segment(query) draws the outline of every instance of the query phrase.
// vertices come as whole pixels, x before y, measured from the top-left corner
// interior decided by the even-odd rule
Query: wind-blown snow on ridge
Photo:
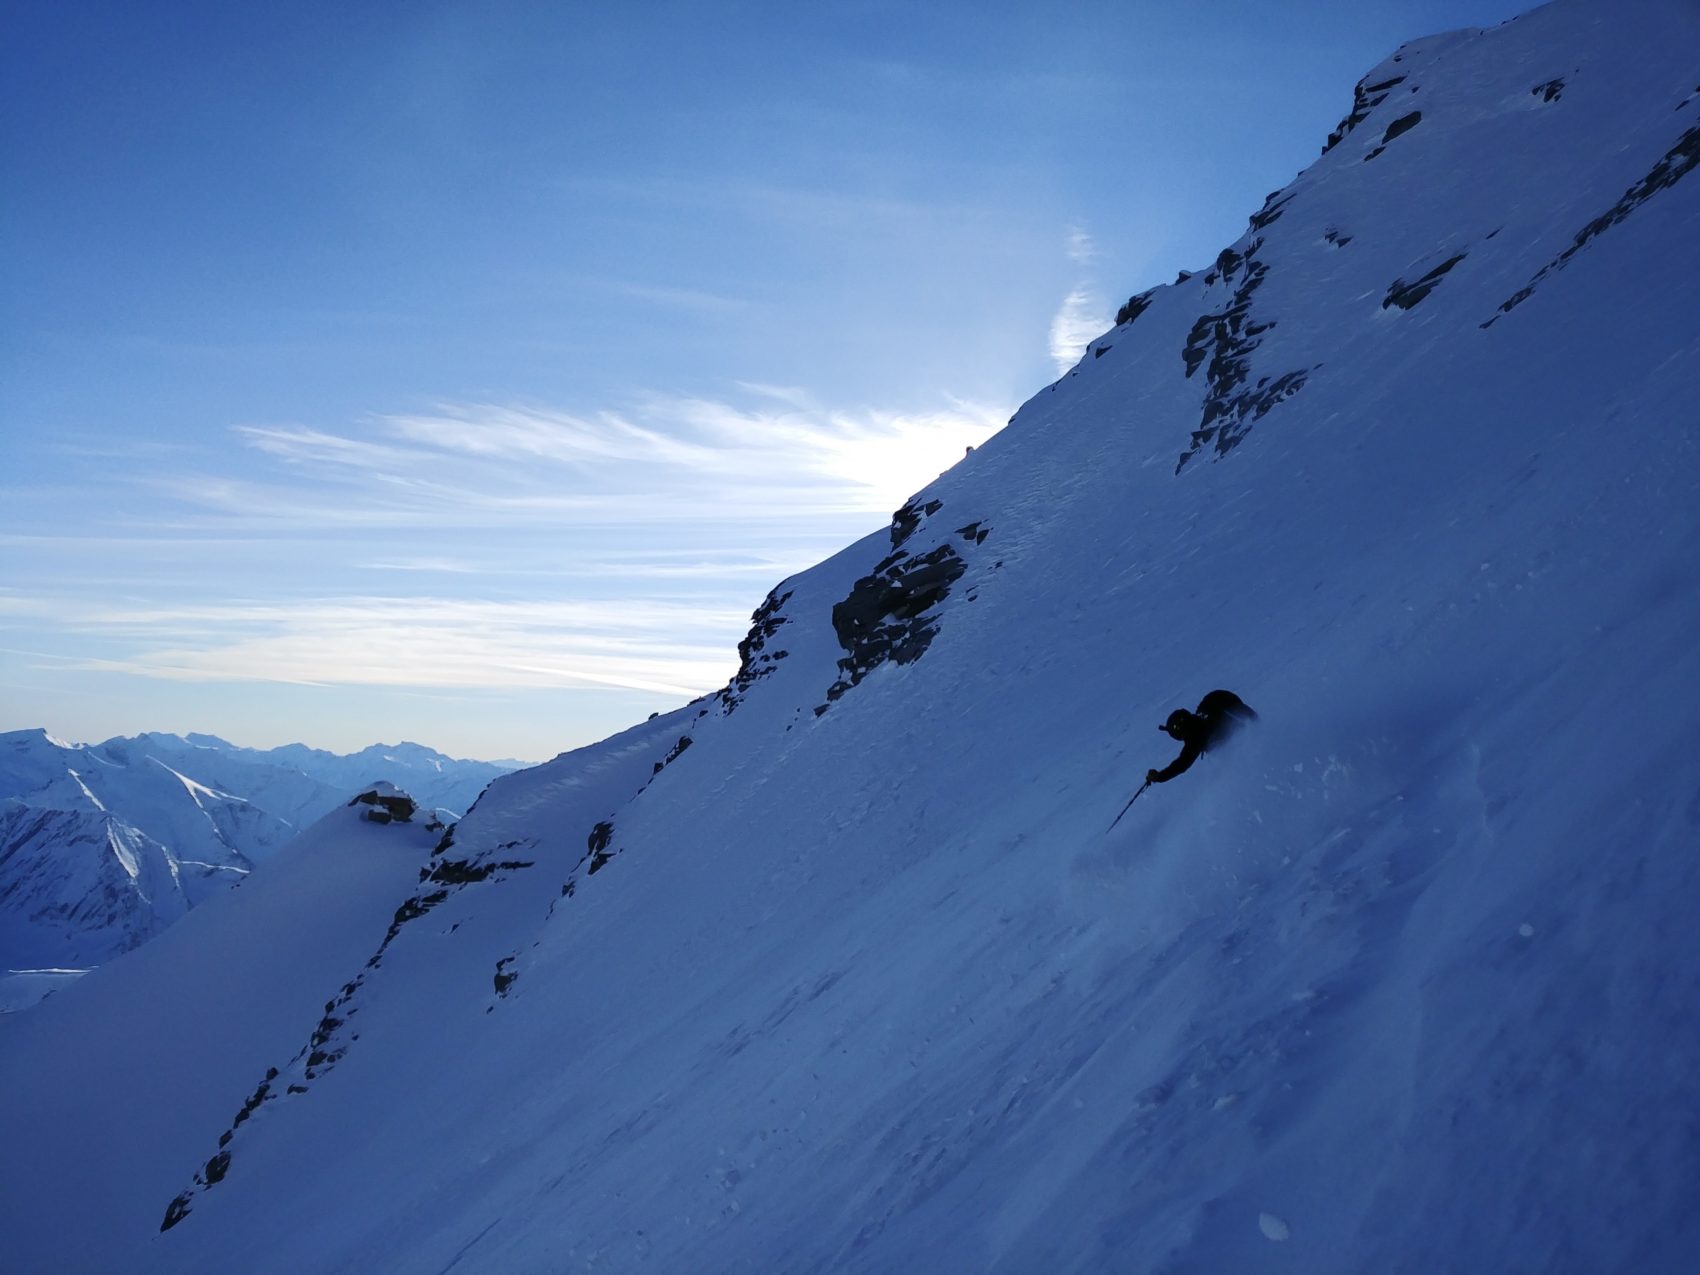
[[[888,528],[778,586],[758,613],[725,692],[493,785],[425,864],[417,887],[296,1038],[204,1134],[195,1165],[136,1164],[156,1236],[118,1228],[78,1260],[133,1269],[1429,1271],[1686,1269],[1700,1252],[1692,1200],[1700,1045],[1686,1024],[1700,987],[1693,942],[1700,615],[1700,331],[1688,284],[1700,271],[1700,182],[1682,164],[1700,109],[1700,15],[1682,4],[1565,1],[1500,28],[1418,41],[1369,74],[1325,156],[1270,200],[1214,267],[1146,295],[1002,433],[908,503]],[[1262,721],[1105,828],[1148,768],[1174,755],[1155,724],[1218,685],[1243,694]],[[54,1234],[6,1213],[24,1253],[54,1257]],[[28,1209],[32,1184],[6,1182],[0,1209]]]

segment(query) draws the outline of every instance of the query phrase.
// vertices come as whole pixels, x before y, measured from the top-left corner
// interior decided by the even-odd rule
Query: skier
[[[1201,754],[1222,743],[1247,722],[1257,720],[1257,714],[1231,691],[1217,689],[1205,694],[1194,713],[1177,708],[1159,728],[1184,745],[1179,756],[1165,768],[1147,770],[1146,783],[1164,783],[1186,771]]]
[[[1149,769],[1144,782],[1109,826],[1112,830],[1139,797],[1154,783],[1166,782],[1184,772],[1211,746],[1222,743],[1247,722],[1257,720],[1258,715],[1234,693],[1220,689],[1207,693],[1194,713],[1177,708],[1159,729],[1183,744],[1182,752],[1171,764],[1161,770]]]

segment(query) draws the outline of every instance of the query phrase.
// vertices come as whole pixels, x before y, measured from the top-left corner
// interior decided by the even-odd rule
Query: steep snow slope
[[[358,807],[337,810],[256,869],[242,885],[198,907],[156,940],[98,969],[23,1015],[0,1025],[0,1147],[0,1198],[5,1198],[5,1269],[26,1272],[120,1269],[105,1247],[115,1236],[157,1228],[156,1210],[135,1174],[190,1173],[272,1064],[284,1060],[318,1020],[324,993],[354,971],[382,936],[398,900],[409,892],[436,836],[418,822],[378,826]]]
[[[779,586],[755,617],[739,676],[722,694],[489,788],[366,959],[325,982],[325,1014],[266,1064],[281,1069],[224,1145],[208,1136],[192,1174],[138,1154],[106,1203],[122,1222],[56,1266],[156,1270],[1678,1270],[1700,1258],[1697,1176],[1700,956],[1689,938],[1697,865],[1700,650],[1700,318],[1690,297],[1700,260],[1700,12],[1686,3],[1562,1],[1503,27],[1418,41],[1366,76],[1333,143],[1211,268],[1137,298],[1072,371],[870,538]],[[1262,723],[1106,827],[1146,771],[1174,755],[1155,723],[1217,685],[1241,692]],[[24,1181],[0,1191],[0,1224],[30,1252],[65,1259]],[[88,1038],[42,1039],[38,1066]]]

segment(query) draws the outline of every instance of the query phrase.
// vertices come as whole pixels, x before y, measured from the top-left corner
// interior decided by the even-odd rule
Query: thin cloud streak
[[[625,411],[578,415],[546,409],[493,405],[446,405],[431,413],[378,416],[367,424],[373,435],[356,437],[309,427],[245,425],[235,431],[251,447],[314,479],[313,484],[247,483],[221,475],[176,473],[154,481],[187,506],[254,519],[319,526],[508,525],[515,521],[560,526],[812,522],[859,513],[883,516],[1002,426],[1007,411],[964,402],[924,413],[808,409],[802,390],[751,386],[780,407],[754,409],[702,397],[650,394]],[[353,486],[364,494],[354,502],[332,489]]]
[[[1103,316],[1103,304],[1090,289],[1083,285],[1072,290],[1052,318],[1049,336],[1049,350],[1059,376],[1064,374],[1078,362],[1088,344],[1110,326]]]
[[[1066,251],[1070,261],[1082,265],[1092,264],[1099,256],[1094,240],[1082,227],[1077,225],[1069,227]]]
[[[723,683],[737,665],[733,647],[747,620],[743,613],[703,603],[581,602],[468,602],[432,597],[377,597],[325,600],[288,605],[265,602],[148,608],[100,608],[30,599],[29,613],[53,612],[64,631],[152,642],[152,647],[122,659],[29,653],[62,669],[120,671],[166,680],[485,689],[558,687],[619,688],[690,697]],[[683,640],[675,635],[691,631],[720,637]]]
[[[530,405],[444,404],[427,411],[374,415],[344,429],[269,421],[233,427],[250,463],[195,469],[173,464],[123,479],[142,499],[116,500],[76,543],[91,544],[126,529],[169,550],[180,576],[137,577],[134,587],[87,592],[44,573],[19,592],[0,592],[0,626],[13,630],[16,646],[45,646],[25,633],[56,633],[62,655],[28,657],[59,672],[100,671],[174,681],[472,690],[579,687],[688,698],[720,687],[737,667],[736,647],[762,590],[882,524],[902,502],[1002,426],[1008,411],[955,400],[920,412],[829,409],[801,388],[749,383],[740,402],[676,394],[645,394],[616,410],[576,413]],[[435,585],[387,593],[360,588],[378,572]],[[238,541],[270,546],[270,556],[223,551]],[[285,596],[304,582],[319,596]]]

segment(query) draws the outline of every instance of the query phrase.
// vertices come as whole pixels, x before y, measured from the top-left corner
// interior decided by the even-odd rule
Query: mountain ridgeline
[[[58,970],[67,974],[96,966],[156,936],[188,911],[243,880],[254,867],[318,819],[379,779],[405,782],[423,804],[451,820],[465,811],[490,779],[513,768],[504,764],[456,760],[415,744],[375,746],[353,755],[337,755],[296,745],[270,750],[239,748],[215,737],[154,734],[114,738],[97,745],[69,745],[38,729],[0,734],[0,1008],[19,1008],[24,1001],[6,995],[7,970]]]
[[[202,1032],[144,1130],[130,1104],[56,1070],[96,1048],[119,1068],[140,1048],[106,1028],[96,995],[133,1004],[193,957],[176,932],[17,1020],[1,1059],[0,1142],[40,1150],[0,1169],[0,1221],[26,1267],[67,1270],[1624,1271],[1691,1269],[1700,1258],[1698,1110],[1700,957],[1690,935],[1700,871],[1700,715],[1700,315],[1690,294],[1700,271],[1700,10],[1674,0],[1559,0],[1508,24],[1412,42],[1364,77],[1325,149],[1208,267],[1136,295],[1075,366],[875,533],[771,590],[726,689],[592,746],[493,780],[475,809],[421,856],[403,897],[362,887],[363,943],[308,1009],[225,1022],[242,990],[207,986]],[[1260,720],[1108,825],[1147,771],[1174,755],[1158,724],[1219,685],[1242,694]],[[281,873],[196,912],[222,933],[280,933]],[[76,1225],[96,1197],[105,1225]]]

